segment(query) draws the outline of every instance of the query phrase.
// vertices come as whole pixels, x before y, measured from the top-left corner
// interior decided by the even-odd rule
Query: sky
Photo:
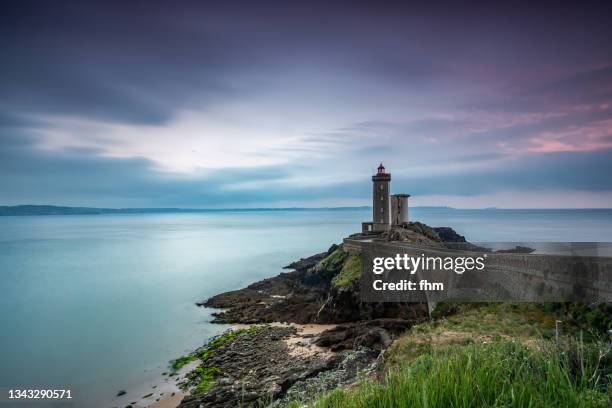
[[[177,207],[196,208],[357,206],[371,204],[371,177],[381,160],[392,175],[392,191],[412,194],[411,205],[451,206],[461,208],[568,208],[612,207],[612,9],[584,2],[569,7],[558,2],[526,7],[499,1],[495,4],[358,2],[55,1],[51,2],[1,1],[0,12],[0,205],[37,204],[107,207]]]

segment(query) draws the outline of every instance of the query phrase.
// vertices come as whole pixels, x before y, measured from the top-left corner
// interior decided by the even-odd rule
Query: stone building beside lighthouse
[[[362,222],[362,232],[381,232],[389,229],[392,227],[401,227],[408,222],[408,198],[411,196],[407,194],[400,194],[390,195],[390,188],[391,174],[386,172],[385,166],[381,163],[377,169],[377,173],[372,176],[373,188],[373,217],[372,222]]]

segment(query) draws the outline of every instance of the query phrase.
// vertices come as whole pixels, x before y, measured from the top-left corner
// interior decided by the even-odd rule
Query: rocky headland
[[[351,383],[365,375],[374,375],[379,360],[396,337],[414,325],[429,320],[427,305],[418,303],[365,303],[360,301],[360,286],[361,262],[359,256],[350,254],[337,245],[332,245],[327,251],[298,260],[285,267],[289,271],[252,284],[242,289],[219,294],[197,304],[220,310],[213,314],[215,323],[236,324],[237,329],[213,339],[199,350],[174,362],[175,369],[194,361],[200,361],[200,366],[188,374],[181,385],[192,393],[181,401],[181,407],[277,406],[288,400],[306,400],[323,391]],[[430,246],[443,246],[447,243],[465,242],[465,238],[450,228],[433,228],[421,223],[411,223],[405,228],[392,230],[369,238],[388,241],[403,241]]]

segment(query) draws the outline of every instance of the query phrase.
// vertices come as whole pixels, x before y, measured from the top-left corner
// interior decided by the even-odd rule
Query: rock
[[[275,277],[257,282],[243,289],[220,294],[198,304],[203,306],[226,309],[213,314],[215,323],[235,323],[250,324],[275,322],[312,323],[340,323],[391,317],[400,317],[406,319],[420,319],[428,314],[426,306],[412,303],[361,303],[359,280],[342,287],[331,287],[332,279],[340,272],[348,255],[336,246],[332,246],[324,259],[319,261],[313,266],[286,273],[282,273]],[[315,257],[320,258],[321,253]]]
[[[353,343],[353,349],[359,349],[360,347],[364,347],[381,350],[388,347],[391,343],[391,338],[389,334],[385,329],[379,328],[373,328],[368,330],[363,334],[356,337]]]
[[[219,385],[222,386],[226,386],[231,385],[235,382],[230,378],[226,377],[224,377],[217,380]]]
[[[440,246],[440,240],[436,233],[432,230],[430,236],[427,236],[410,228],[408,228],[410,225],[405,228],[394,228],[384,232],[377,238],[384,241],[394,241],[409,242],[414,244],[438,247]]]
[[[494,252],[501,253],[512,253],[523,254],[527,254],[531,253],[535,251],[535,249],[529,247],[521,246],[515,246],[514,248],[510,249],[501,249]]]
[[[437,233],[437,234],[442,242],[466,242],[465,237],[459,234],[453,229],[449,227],[436,227],[432,229]]]
[[[124,390],[119,390],[116,395],[118,398],[118,396],[122,396],[126,394],[127,392]]]
[[[293,269],[297,270],[302,269],[307,269],[313,267],[320,261],[326,257],[334,251],[340,247],[336,244],[333,244],[328,250],[328,251],[305,258],[303,258],[284,267],[283,269]]]
[[[414,323],[414,321],[399,319],[373,319],[375,320],[339,325],[332,329],[323,332],[315,342],[316,346],[327,347],[333,351],[348,350],[356,350],[362,347],[366,347],[379,352],[389,346],[392,338],[410,328]]]
[[[309,399],[314,397],[323,392],[331,390],[341,385],[351,384],[364,375],[370,374],[374,368],[377,360],[378,353],[365,347],[355,351],[348,351],[338,355],[336,359],[337,363],[333,368],[320,372],[315,376],[296,382],[286,390],[279,406],[282,406],[282,402],[287,402],[293,400],[307,401]]]
[[[214,388],[202,394],[196,394],[185,397],[181,403],[181,408],[194,408],[202,405],[208,407],[234,407],[240,405],[241,401],[249,402],[249,405],[256,405],[257,400],[279,399],[287,389],[297,382],[315,376],[319,373],[329,369],[337,364],[335,359],[316,355],[310,356],[293,356],[289,353],[285,339],[297,331],[292,327],[274,327],[268,326],[255,331],[243,334],[217,348],[206,362],[207,366],[219,367],[221,374]]]

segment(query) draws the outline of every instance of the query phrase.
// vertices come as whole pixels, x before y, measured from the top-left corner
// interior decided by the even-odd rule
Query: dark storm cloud
[[[249,45],[209,24],[215,17],[209,14],[205,3],[196,8],[187,3],[165,6],[151,2],[77,2],[52,3],[3,2],[0,24],[0,42],[3,52],[3,63],[0,67],[0,88],[2,100],[12,102],[4,109],[89,116],[114,121],[160,123],[169,119],[176,110],[196,100],[205,102],[236,92],[240,85],[231,83],[229,76],[247,61],[253,68],[258,62]]]
[[[367,3],[326,3],[264,2],[255,7],[251,3],[185,2],[87,2],[79,1],[45,2],[3,1],[0,22],[0,43],[3,53],[3,63],[0,67],[0,90],[5,109],[97,116],[109,120],[160,123],[194,100],[211,103],[221,97],[247,91],[258,92],[253,83],[232,80],[239,73],[263,80],[278,63],[289,61],[317,66],[320,71],[335,66],[366,73],[417,88],[438,80],[442,86],[465,77],[511,77],[519,73],[513,70],[529,67],[531,72],[579,59],[585,65],[612,56],[607,43],[611,31],[607,25],[609,13],[587,7],[551,7],[531,8],[521,12],[515,7],[431,7],[391,4],[377,6]]]

